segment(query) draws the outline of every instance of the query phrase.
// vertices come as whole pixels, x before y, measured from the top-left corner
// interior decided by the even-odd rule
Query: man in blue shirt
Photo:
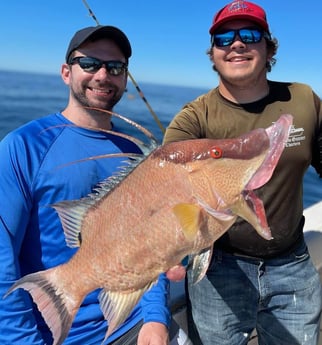
[[[91,110],[85,107],[99,108],[112,111],[115,104],[121,99],[127,84],[127,72],[128,60],[132,53],[130,44],[125,34],[117,28],[110,26],[96,26],[82,29],[75,34],[70,43],[66,55],[66,61],[61,68],[61,77],[70,90],[68,105],[64,110],[30,122],[7,135],[0,144],[1,173],[0,178],[0,258],[2,267],[0,271],[0,344],[30,344],[35,345],[52,344],[52,335],[42,318],[28,293],[20,288],[3,299],[4,295],[16,280],[27,274],[59,265],[69,260],[76,251],[67,246],[61,224],[55,210],[48,206],[63,200],[78,199],[89,194],[99,182],[114,174],[121,164],[122,158],[90,160],[80,163],[74,162],[93,156],[121,152],[141,152],[139,148],[130,141],[97,129],[108,130],[112,129],[111,118],[104,113]],[[122,325],[106,340],[105,344],[155,344],[164,345],[168,343],[168,331],[171,316],[167,304],[168,278],[162,273],[157,284],[143,296],[141,301]],[[100,309],[98,298],[99,291],[94,291],[86,297],[77,314],[64,344],[100,344],[105,336],[107,324]]]

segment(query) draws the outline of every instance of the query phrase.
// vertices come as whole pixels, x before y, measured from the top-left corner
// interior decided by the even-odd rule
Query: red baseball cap
[[[254,22],[267,32],[269,32],[269,29],[266,17],[265,11],[259,6],[253,3],[246,1],[234,1],[222,8],[214,17],[212,25],[210,29],[209,28],[209,33],[212,35],[220,26],[229,21],[237,19],[245,19]]]

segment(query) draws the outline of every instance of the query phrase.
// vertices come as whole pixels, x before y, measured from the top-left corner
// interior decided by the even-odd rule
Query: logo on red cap
[[[251,9],[243,2],[245,1],[235,1],[237,2],[233,2],[228,8],[228,12],[241,11],[245,10],[246,11],[251,11]]]
[[[232,20],[243,19],[252,21],[259,25],[263,29],[268,32],[269,31],[265,11],[259,6],[251,2],[239,0],[240,1],[234,1],[224,7],[216,14],[214,18],[213,23],[209,31],[211,35],[222,25],[227,22]]]

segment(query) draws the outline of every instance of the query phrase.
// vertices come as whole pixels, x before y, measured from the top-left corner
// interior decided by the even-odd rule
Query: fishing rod
[[[128,71],[128,75],[130,78],[137,91],[149,110],[153,117],[156,122],[164,135],[165,132],[165,128],[163,126],[155,113],[147,100],[139,86],[130,72],[131,71]],[[96,23],[98,25],[100,25],[94,13],[89,6],[86,0],[82,0],[90,15]]]

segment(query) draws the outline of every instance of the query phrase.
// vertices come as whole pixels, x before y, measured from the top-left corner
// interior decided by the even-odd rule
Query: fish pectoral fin
[[[210,263],[213,251],[213,246],[203,250],[203,251],[198,254],[195,255],[191,258],[192,262],[192,283],[195,284],[199,282],[205,275]]]
[[[198,205],[185,203],[181,203],[173,206],[173,211],[179,222],[182,228],[184,234],[187,240],[193,242],[199,229],[200,219],[202,209]]]
[[[104,341],[105,341],[110,334],[121,324],[122,324],[135,306],[139,301],[143,294],[151,288],[155,282],[151,282],[141,289],[130,292],[108,291],[104,289],[100,292],[99,297],[100,306],[104,316],[108,323],[108,329]]]

